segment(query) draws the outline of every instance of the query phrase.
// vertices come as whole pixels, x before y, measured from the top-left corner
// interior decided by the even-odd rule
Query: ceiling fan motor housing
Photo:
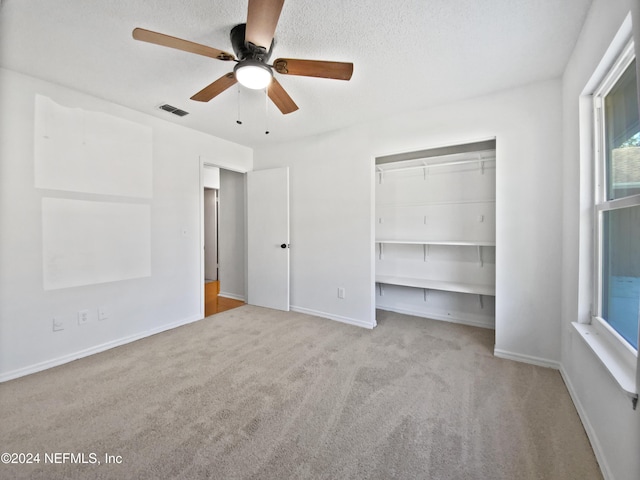
[[[230,36],[231,44],[235,54],[239,61],[241,62],[245,60],[254,60],[266,64],[272,53],[273,47],[275,42],[272,40],[269,50],[267,50],[263,47],[254,45],[253,43],[245,41],[246,25],[245,23],[236,25],[231,31]]]

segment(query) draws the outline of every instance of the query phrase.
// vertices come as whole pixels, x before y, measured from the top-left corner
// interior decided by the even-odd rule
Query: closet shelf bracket
[[[485,160],[480,157],[478,159],[478,165],[480,173],[483,175],[485,174]]]
[[[478,262],[480,267],[483,267],[482,247],[483,246],[479,245],[478,244],[477,248]]]

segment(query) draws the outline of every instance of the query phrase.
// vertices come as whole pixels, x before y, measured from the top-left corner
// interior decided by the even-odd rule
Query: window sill
[[[604,365],[622,389],[633,399],[638,398],[638,392],[636,382],[636,365],[637,359],[634,360],[629,358],[617,348],[607,336],[607,332],[600,330],[597,325],[591,324],[583,324],[572,322],[572,325],[582,338]]]

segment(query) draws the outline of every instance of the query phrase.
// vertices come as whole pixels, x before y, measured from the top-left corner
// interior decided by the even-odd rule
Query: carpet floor
[[[380,479],[586,480],[602,478],[592,450],[563,381],[557,371],[493,357],[494,331],[379,311],[378,326],[372,331],[306,315],[244,306],[136,342],[0,385],[0,451],[40,454],[40,463],[0,465],[1,479]]]

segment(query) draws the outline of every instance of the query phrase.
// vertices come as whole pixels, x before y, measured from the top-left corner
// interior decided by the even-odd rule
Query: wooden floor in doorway
[[[226,297],[222,297],[219,295],[220,287],[219,281],[207,281],[205,284],[205,316],[208,316],[235,308],[245,304],[244,302]]]

